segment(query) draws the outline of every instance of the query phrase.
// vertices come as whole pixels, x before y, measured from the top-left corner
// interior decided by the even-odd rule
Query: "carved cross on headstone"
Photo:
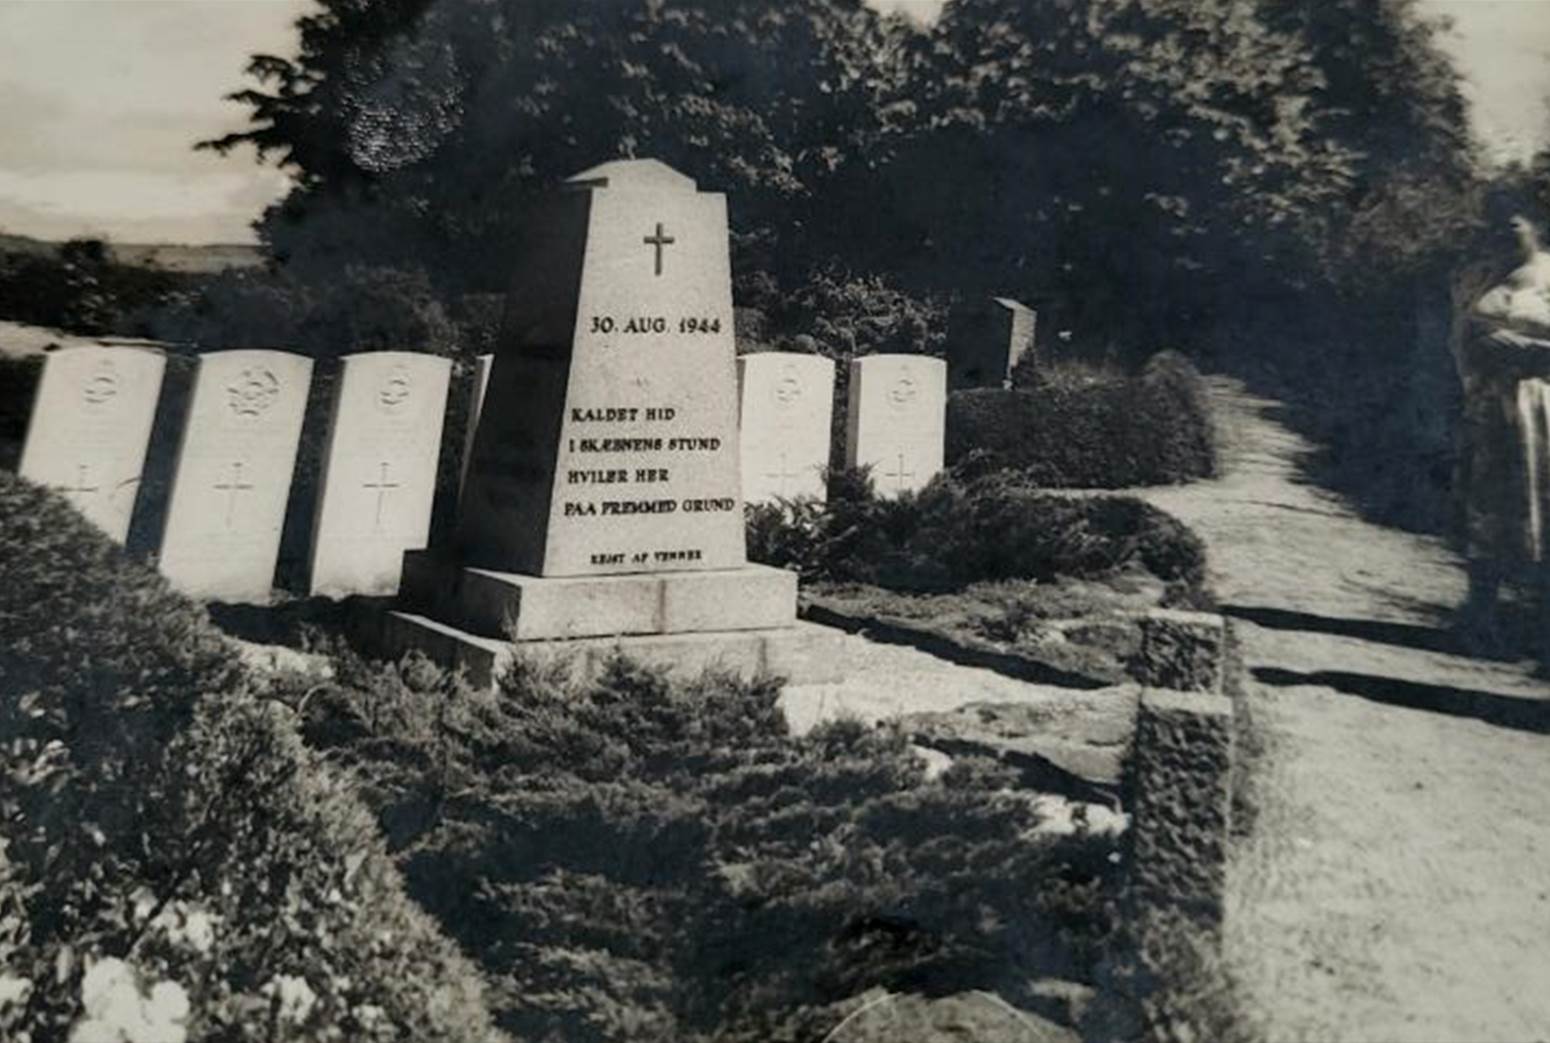
[[[776,479],[780,482],[778,496],[786,497],[789,480],[800,476],[800,472],[790,470],[787,464],[787,453],[781,452],[780,457],[779,469],[774,471],[765,473],[763,477],[770,479]]]
[[[912,479],[916,476],[914,470],[905,470],[904,457],[900,452],[897,456],[897,464],[894,470],[884,472],[884,476],[895,481],[896,488],[902,490],[906,479]]]
[[[254,489],[253,484],[242,482],[242,463],[239,461],[232,464],[233,475],[230,481],[225,483],[217,483],[213,486],[216,490],[229,491],[228,506],[225,518],[225,524],[229,528],[232,521],[235,503],[239,492]]]
[[[643,237],[644,244],[655,246],[655,275],[660,276],[663,270],[663,247],[672,244],[676,241],[673,237],[665,236],[663,223],[657,222],[654,236]]]
[[[389,490],[399,488],[401,483],[387,482],[389,466],[388,462],[381,462],[379,477],[376,482],[367,482],[362,484],[364,488],[377,490],[376,514],[374,524],[374,531],[380,531],[382,509],[385,496]]]
[[[59,486],[59,491],[67,493],[88,493],[95,492],[100,489],[100,485],[86,485],[86,476],[87,466],[83,464],[77,466],[78,477],[74,486]]]

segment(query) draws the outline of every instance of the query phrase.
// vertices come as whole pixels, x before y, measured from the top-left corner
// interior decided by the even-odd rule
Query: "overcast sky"
[[[254,51],[291,54],[294,20],[310,0],[0,0],[0,230],[57,239],[80,234],[108,235],[119,241],[244,242],[253,240],[249,222],[286,187],[283,175],[254,163],[250,152],[224,157],[190,151],[192,142],[241,127],[245,108],[220,100],[243,83],[241,69]],[[1550,115],[1543,100],[1550,94],[1550,0],[1422,0],[1423,9],[1452,16],[1458,26],[1448,45],[1465,71],[1479,129],[1499,154],[1524,154],[1550,136]],[[880,7],[905,10],[919,19],[931,18],[941,0],[872,0]]]

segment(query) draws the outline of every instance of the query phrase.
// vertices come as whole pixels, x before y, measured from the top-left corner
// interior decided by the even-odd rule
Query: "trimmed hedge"
[[[1050,382],[1026,388],[966,390],[952,393],[948,400],[946,450],[948,463],[964,475],[980,475],[999,470],[1019,470],[1031,484],[1046,488],[1121,488],[1183,482],[1215,474],[1216,460],[1210,416],[1200,375],[1186,358],[1171,351],[1154,356],[1138,376],[1084,382]]]
[[[382,1039],[495,1040],[478,974],[405,896],[372,821],[349,785],[300,744],[293,712],[271,698],[200,609],[127,557],[57,496],[12,475],[0,475],[0,800],[0,1037],[43,1039],[268,1040]]]
[[[952,591],[983,580],[1097,577],[1137,562],[1173,588],[1175,601],[1190,602],[1204,591],[1206,550],[1197,536],[1173,517],[1135,498],[1119,496],[1068,497],[1039,491],[1014,471],[965,482],[944,474],[918,493],[892,500],[876,498],[865,475],[844,471],[831,481],[828,504],[798,500],[747,508],[749,559],[797,570],[804,579],[867,583],[892,589],[931,592]]]

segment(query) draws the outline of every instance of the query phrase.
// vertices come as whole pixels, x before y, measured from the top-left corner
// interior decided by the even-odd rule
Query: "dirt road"
[[[1190,524],[1207,541],[1223,608],[1236,618],[1251,676],[1250,698],[1270,742],[1255,785],[1260,817],[1230,864],[1225,956],[1244,989],[1249,1016],[1269,1043],[1300,1041],[1550,1041],[1550,686],[1529,677],[1532,663],[1492,662],[1455,654],[1443,620],[1464,593],[1460,563],[1438,543],[1365,523],[1335,497],[1303,482],[1297,460],[1309,447],[1275,419],[1276,403],[1252,397],[1230,380],[1211,384],[1226,443],[1224,479],[1141,494]]]

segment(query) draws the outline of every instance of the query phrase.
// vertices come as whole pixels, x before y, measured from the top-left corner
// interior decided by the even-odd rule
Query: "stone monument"
[[[384,636],[389,652],[418,648],[484,682],[498,670],[512,638],[530,654],[580,654],[585,661],[618,645],[640,657],[686,668],[713,664],[817,679],[833,671],[838,634],[796,621],[795,574],[745,562],[726,201],[656,160],[608,162],[578,175],[530,221],[525,253],[518,258],[451,545],[405,555],[402,607],[386,616]]]
[[[821,356],[783,352],[759,352],[738,358],[742,488],[745,501],[755,503],[802,497],[825,501],[833,404],[834,362]]]
[[[870,466],[875,491],[881,496],[892,497],[923,488],[943,468],[945,452],[946,365],[942,360],[918,355],[877,354],[851,361],[847,417],[846,462],[849,467]]]
[[[119,544],[126,539],[143,470],[166,362],[162,352],[147,348],[78,346],[49,353],[34,401],[27,436],[17,473],[63,493],[80,512]]]
[[[1037,315],[1034,310],[1011,298],[997,297],[954,310],[950,318],[947,342],[949,388],[953,390],[984,387],[1009,388],[1012,370],[1022,358],[1033,350]]]
[[[343,596],[352,594],[391,595],[398,591],[403,552],[427,546],[451,366],[450,360],[420,353],[384,351],[345,356],[336,390],[313,537],[310,589],[313,594]]]
[[[158,563],[171,584],[191,596],[233,602],[266,602],[270,596],[312,372],[312,359],[273,350],[230,350],[201,355],[181,439]]]

